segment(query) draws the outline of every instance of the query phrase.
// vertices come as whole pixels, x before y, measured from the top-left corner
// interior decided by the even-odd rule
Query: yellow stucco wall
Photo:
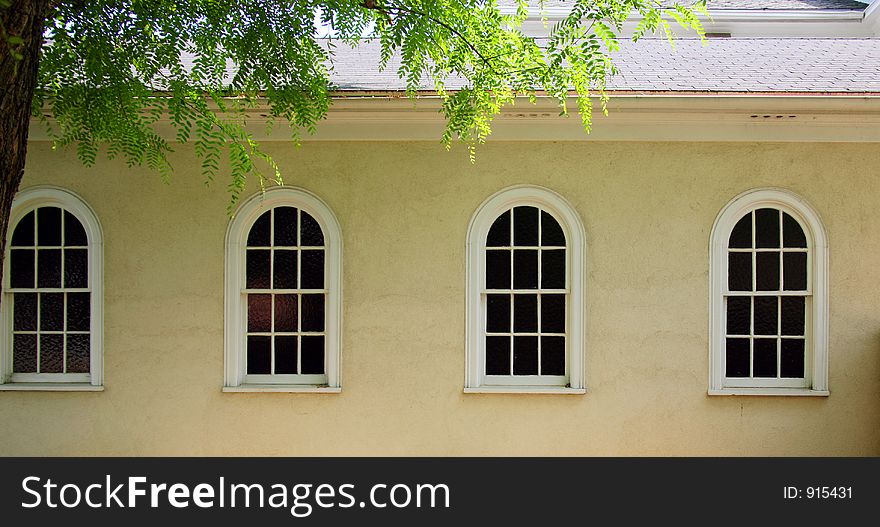
[[[0,455],[880,455],[880,319],[878,273],[880,255],[880,149],[866,144],[495,142],[480,148],[475,166],[460,149],[449,153],[435,142],[315,142],[296,149],[282,142],[267,145],[284,169],[286,183],[306,188],[324,199],[338,216],[344,239],[342,394],[223,394],[223,284],[227,194],[223,179],[205,188],[190,147],[173,156],[176,172],[169,186],[152,173],[107,162],[84,169],[70,152],[55,152],[40,142],[31,144],[24,187],[45,183],[66,187],[80,194],[96,211],[105,235],[105,391],[101,393],[0,392]],[[465,241],[468,222],[478,205],[495,191],[518,182],[546,186],[570,200],[587,228],[587,396],[464,395]],[[830,397],[708,397],[708,239],[715,216],[730,199],[748,188],[779,185],[800,194],[818,210],[826,226],[830,245]]]

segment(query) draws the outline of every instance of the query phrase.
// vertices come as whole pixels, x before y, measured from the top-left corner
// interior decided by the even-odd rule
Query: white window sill
[[[464,394],[550,394],[573,395],[581,395],[586,393],[586,388],[576,388],[557,386],[483,386],[479,387],[464,387]]]
[[[341,393],[341,387],[316,386],[304,385],[299,386],[291,385],[262,385],[253,384],[249,385],[242,385],[231,387],[227,386],[222,388],[222,392],[227,393],[313,393],[332,394]]]
[[[707,395],[714,396],[796,396],[819,397],[828,397],[831,393],[826,390],[815,390],[807,388],[724,388],[722,389],[710,389]]]
[[[4,384],[0,384],[0,391],[25,391],[80,392],[104,392],[104,386],[98,386],[89,384],[71,383],[8,383]]]

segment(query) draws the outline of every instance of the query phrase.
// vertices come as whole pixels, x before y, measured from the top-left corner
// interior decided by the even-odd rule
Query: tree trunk
[[[0,42],[0,280],[3,280],[3,261],[5,257],[6,238],[12,201],[21,181],[25,166],[31,107],[35,89],[44,29],[49,9],[50,0],[12,0],[10,8],[0,9],[0,19],[5,34]],[[8,43],[8,38],[22,38],[24,43],[17,45]]]

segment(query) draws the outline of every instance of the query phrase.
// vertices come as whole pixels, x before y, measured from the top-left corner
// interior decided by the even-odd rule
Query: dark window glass
[[[750,362],[749,339],[745,338],[728,338],[726,341],[726,377],[749,377],[750,369]]]
[[[541,336],[541,375],[565,375],[565,338],[558,336]]]
[[[511,252],[506,250],[486,250],[486,285],[487,289],[510,289],[511,285],[511,266],[510,258]]]
[[[513,208],[514,228],[514,245],[519,246],[538,246],[538,209],[534,207],[524,206]]]
[[[324,246],[324,239],[322,230],[319,224],[311,215],[306,212],[301,210],[300,212],[301,216],[301,238],[300,242],[302,246]]]
[[[541,246],[565,246],[566,243],[565,236],[561,227],[554,217],[544,211],[541,211],[541,219],[542,223],[541,228]]]
[[[759,209],[755,211],[755,243],[757,248],[780,248],[780,227],[779,222],[780,212],[776,209]]]
[[[292,207],[278,207],[274,209],[274,246],[297,246],[297,209]]]
[[[804,366],[805,356],[804,349],[805,341],[802,339],[782,339],[781,346],[781,378],[804,378]]]
[[[16,288],[33,288],[35,284],[35,272],[34,261],[35,251],[30,249],[21,249],[17,250],[13,249],[11,252],[11,260],[10,264],[11,274],[10,279],[11,287]]]
[[[305,250],[301,252],[302,263],[301,261],[302,271],[301,279],[303,288],[308,289],[323,289],[324,285],[324,250]]]
[[[540,299],[541,305],[541,331],[545,333],[565,333],[566,317],[565,295],[561,294],[543,294]]]
[[[760,252],[756,254],[756,285],[758,291],[774,291],[779,290],[779,252]]]
[[[305,294],[301,296],[302,307],[302,317],[301,321],[302,331],[309,332],[315,332],[324,331],[324,294]]]
[[[64,246],[88,246],[88,241],[84,228],[77,218],[69,212],[65,211],[64,214]]]
[[[783,253],[784,289],[788,291],[803,291],[807,289],[807,254],[802,252],[796,252],[792,253]]]
[[[17,224],[12,237],[11,244],[13,247],[18,246],[34,246],[34,222],[35,212],[31,211],[22,218]]]
[[[536,289],[538,285],[538,250],[514,250],[514,289]]]
[[[487,309],[486,332],[510,332],[510,295],[504,294],[489,294],[487,297]]]
[[[487,237],[487,247],[502,247],[510,245],[510,216],[511,212],[507,211],[498,217],[494,222],[490,228]]]
[[[61,246],[61,209],[56,207],[40,207],[37,212],[38,245],[43,246]]]
[[[777,377],[777,339],[754,339],[754,346],[753,371],[753,377]]]
[[[90,331],[90,293],[66,293],[67,297],[67,331]]]
[[[63,346],[64,344],[63,335],[59,334],[40,334],[40,373],[64,373],[64,353]]]
[[[751,297],[727,297],[727,333],[730,335],[750,335],[751,310]]]
[[[296,294],[279,294],[274,295],[275,307],[275,325],[274,330],[277,332],[293,332],[297,331],[297,320],[298,302]]]
[[[275,363],[274,374],[297,374],[297,336],[275,336]]]
[[[37,343],[35,334],[15,334],[13,338],[13,372],[18,373],[36,373],[37,369]]]
[[[41,288],[57,288],[61,287],[61,249],[38,249],[37,276],[37,286]]]
[[[802,228],[798,222],[793,217],[786,213],[783,213],[783,245],[787,248],[806,248],[807,246],[806,237]]]
[[[271,287],[270,282],[270,251],[266,250],[248,250],[246,253],[246,287],[250,289],[268,289]]]
[[[252,247],[268,247],[270,244],[270,221],[271,211],[265,211],[256,221],[253,225],[248,235],[247,246]]]
[[[274,261],[272,273],[273,277],[272,287],[278,289],[295,289],[297,286],[297,250],[280,250],[276,249],[273,253]]]
[[[266,336],[247,336],[247,374],[271,374],[271,344],[270,337]]]
[[[757,335],[776,335],[778,328],[778,301],[777,297],[756,296],[754,299],[754,333]]]
[[[301,360],[302,374],[322,374],[325,372],[324,363],[324,336],[302,336],[302,358]]]
[[[248,294],[248,322],[247,327],[248,332],[267,332],[271,331],[272,302],[272,295],[268,294]]]
[[[752,255],[748,253],[729,252],[728,257],[728,286],[730,291],[752,291]]]
[[[752,214],[750,213],[741,218],[732,230],[729,240],[729,248],[752,248]]]
[[[513,375],[538,375],[538,337],[534,336],[514,336],[514,352]]]
[[[518,294],[514,296],[514,332],[537,332],[537,320],[538,316],[537,295],[527,294]]]
[[[71,288],[84,288],[88,287],[88,251],[85,249],[64,249],[64,287]]]
[[[64,306],[64,293],[40,293],[39,297],[40,309],[40,327],[41,331],[62,331],[64,322],[63,316]]]
[[[566,252],[563,248],[559,250],[543,250],[541,254],[542,264],[541,275],[541,287],[545,289],[564,289],[566,286],[566,269]]]
[[[90,336],[87,334],[68,334],[66,337],[67,348],[66,352],[67,356],[67,373],[88,373],[90,370]]]
[[[510,337],[504,336],[488,336],[486,339],[486,375],[510,375]]]
[[[799,336],[803,336],[805,329],[805,297],[782,297],[781,302],[781,317],[782,335]]]
[[[13,330],[18,331],[36,331],[37,327],[37,293],[15,293],[13,297],[14,306],[13,307],[14,314],[13,319]]]

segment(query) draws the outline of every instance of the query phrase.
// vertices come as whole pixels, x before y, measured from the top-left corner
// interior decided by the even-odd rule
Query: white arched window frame
[[[805,200],[788,190],[772,188],[750,190],[736,197],[724,207],[715,221],[710,240],[710,316],[709,395],[741,395],[828,396],[828,249],[825,229],[817,212]],[[755,210],[768,208],[779,210],[795,219],[802,229],[806,238],[807,250],[807,306],[805,316],[804,377],[801,383],[791,379],[772,378],[760,379],[729,378],[726,373],[726,297],[729,293],[728,270],[728,246],[732,232],[738,221]]]
[[[13,201],[9,223],[3,273],[3,297],[0,306],[0,325],[3,329],[2,348],[0,355],[0,390],[69,391],[103,391],[103,237],[101,226],[94,211],[77,194],[65,189],[47,186],[38,186],[19,191]],[[10,287],[12,233],[24,217],[41,207],[56,207],[73,215],[83,227],[87,240],[87,288],[76,288],[76,292],[89,292],[89,371],[78,373],[14,373],[13,368],[13,301],[15,292],[27,292],[40,293],[48,290],[38,287],[22,289],[14,289]],[[63,287],[50,290],[62,292],[71,290]],[[34,249],[41,247],[35,238]],[[62,329],[62,334],[67,335],[66,330]]]
[[[342,235],[337,219],[325,202],[315,195],[303,189],[288,187],[275,187],[253,196],[242,203],[229,225],[226,237],[225,304],[225,380],[223,392],[305,392],[340,393],[342,266]],[[245,261],[248,235],[255,222],[263,213],[278,207],[292,207],[308,213],[320,225],[324,239],[324,290],[326,295],[324,308],[325,372],[322,376],[308,375],[259,376],[257,383],[247,374],[246,339],[247,309],[246,268]]]
[[[585,278],[586,244],[583,224],[572,206],[562,197],[549,189],[528,185],[520,185],[501,190],[483,202],[472,217],[468,230],[467,247],[467,277],[466,364],[465,393],[542,393],[585,394]],[[550,214],[559,224],[566,238],[566,303],[565,374],[546,382],[538,376],[486,376],[486,306],[487,302],[486,269],[487,236],[494,222],[503,214],[519,206],[535,207]]]

